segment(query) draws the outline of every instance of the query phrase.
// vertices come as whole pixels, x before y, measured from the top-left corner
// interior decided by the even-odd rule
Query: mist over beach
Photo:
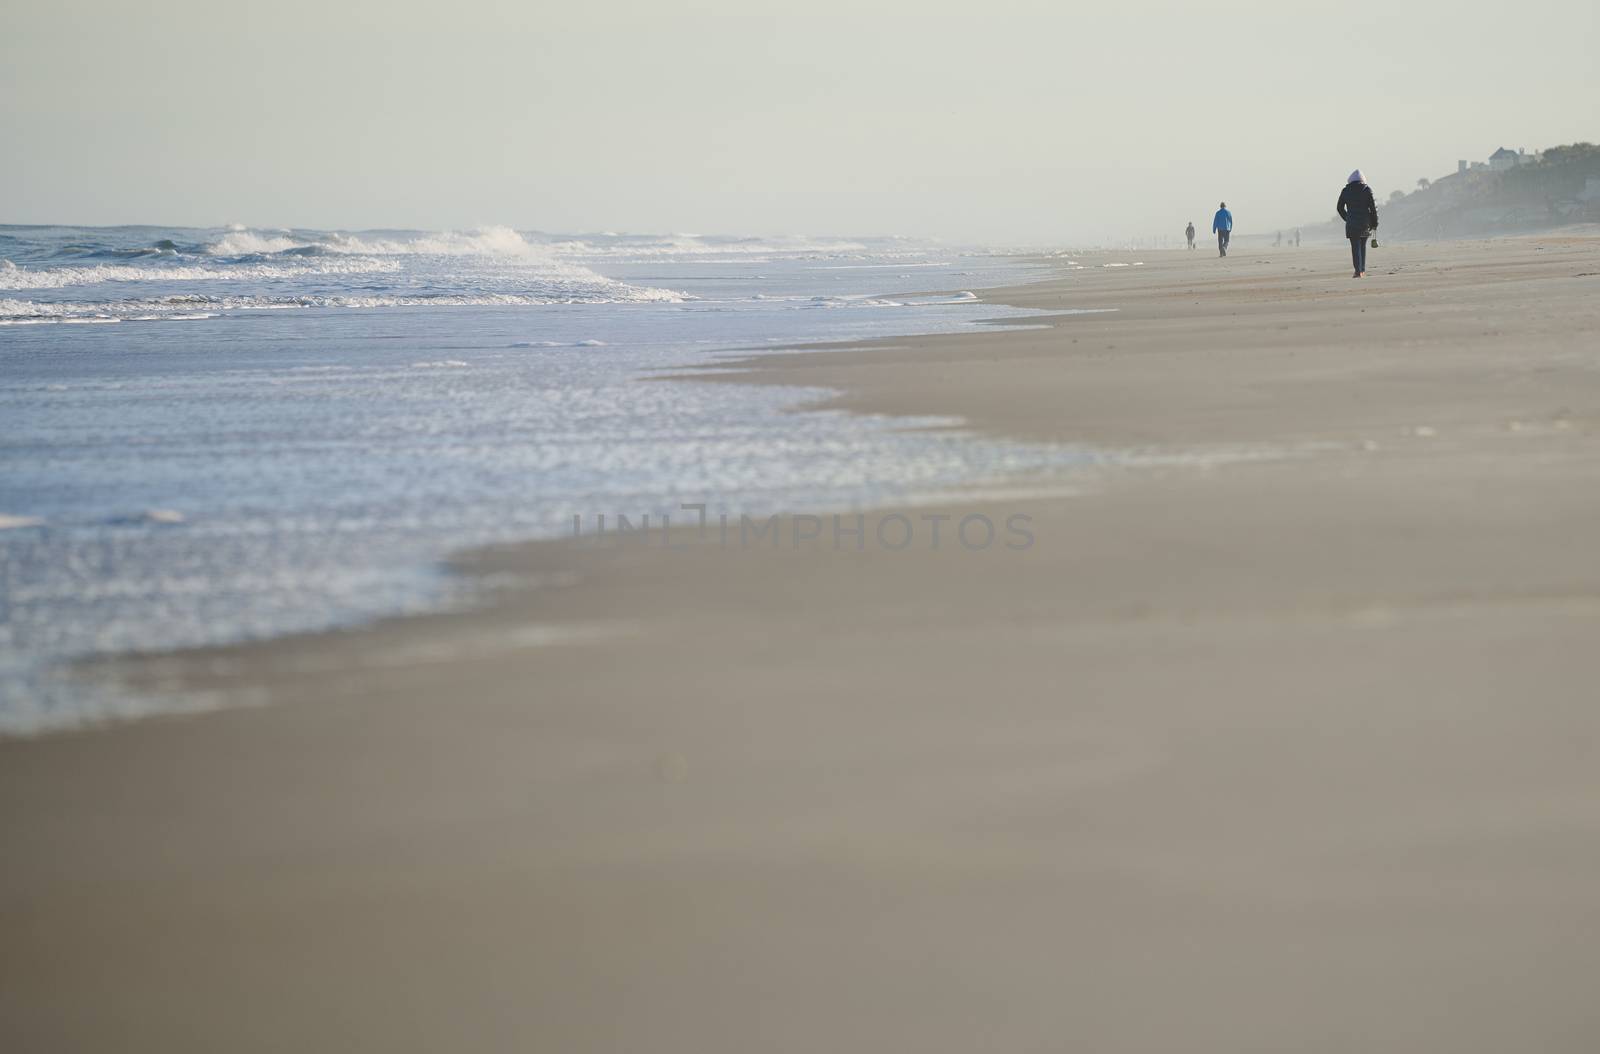
[[[1385,6],[1269,0],[1079,7],[1007,0],[976,10],[957,2],[811,3],[802,10],[746,3],[562,5],[473,2],[446,9],[416,0],[250,5],[169,0],[148,11],[100,1],[72,8],[34,4],[13,14],[3,43],[4,132],[31,160],[0,167],[6,222],[465,229],[496,225],[539,230],[842,235],[901,234],[991,245],[1096,245],[1177,233],[1219,200],[1232,200],[1250,232],[1330,219],[1330,181],[1362,166],[1385,195],[1504,145],[1534,147],[1594,138],[1596,9],[1582,0],[1543,0],[1520,8],[1426,0]]]
[[[8,11],[0,41],[0,590],[0,1049],[22,1051],[930,1051],[1591,1053],[1600,1039],[1592,989],[1600,970],[1599,714],[1600,164],[1595,5],[1174,3],[1090,10],[1040,4],[456,4],[88,4]]]

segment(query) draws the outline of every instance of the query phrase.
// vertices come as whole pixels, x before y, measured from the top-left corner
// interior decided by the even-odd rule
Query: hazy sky
[[[1190,218],[1204,229],[1218,200],[1226,197],[1246,232],[1327,219],[1346,172],[1360,165],[1381,197],[1494,150],[1600,138],[1600,2],[1543,0],[1488,4],[1468,0],[1164,2],[746,2],[302,0],[8,0],[0,11],[0,222],[451,228],[495,224],[537,229],[842,234],[900,233],[999,243],[1085,241],[1176,233]]]

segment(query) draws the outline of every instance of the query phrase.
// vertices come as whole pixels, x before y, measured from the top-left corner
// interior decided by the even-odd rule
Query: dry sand
[[[1370,279],[1352,282],[1339,249],[1088,255],[1060,280],[994,295],[1025,306],[1119,310],[1061,317],[1053,327],[759,358],[740,381],[833,386],[853,411],[958,415],[991,433],[1173,454],[1245,449],[1293,456],[1084,471],[1062,496],[979,495],[939,513],[1029,516],[1036,543],[1024,550],[779,548],[533,545],[469,556],[466,568],[522,579],[488,610],[126,665],[119,676],[267,705],[0,745],[0,1048],[9,1051],[719,1051],[1594,1052],[1600,1034],[1600,239],[1552,238],[1377,249]]]

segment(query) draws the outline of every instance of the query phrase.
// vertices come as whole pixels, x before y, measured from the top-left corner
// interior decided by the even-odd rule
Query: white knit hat
[[[1364,177],[1360,169],[1356,169],[1349,175],[1347,182],[1350,183],[1360,183],[1365,182]]]

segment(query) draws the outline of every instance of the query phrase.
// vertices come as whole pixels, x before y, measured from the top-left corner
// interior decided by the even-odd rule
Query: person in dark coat
[[[1373,191],[1365,181],[1362,172],[1358,169],[1351,173],[1339,197],[1336,207],[1339,217],[1345,221],[1347,237],[1351,243],[1354,278],[1364,277],[1366,271],[1366,258],[1367,240],[1378,227],[1378,218]]]

